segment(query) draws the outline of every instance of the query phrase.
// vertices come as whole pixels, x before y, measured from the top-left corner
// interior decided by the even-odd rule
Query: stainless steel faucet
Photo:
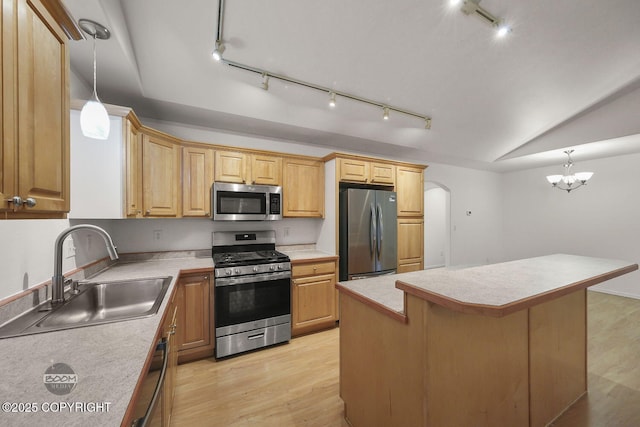
[[[62,271],[62,261],[63,243],[66,237],[75,231],[82,229],[92,230],[100,234],[105,242],[111,260],[115,260],[119,258],[116,249],[110,236],[105,230],[97,226],[88,224],[80,224],[66,229],[60,233],[55,242],[54,269],[54,275],[51,280],[52,284],[52,295],[51,304],[54,305],[64,302],[64,284],[65,280]]]

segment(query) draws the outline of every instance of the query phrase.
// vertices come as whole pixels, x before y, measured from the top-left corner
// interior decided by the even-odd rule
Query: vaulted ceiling
[[[636,0],[482,0],[481,6],[512,25],[513,32],[498,40],[492,27],[476,16],[468,16],[449,5],[449,0],[322,0],[249,0],[225,2],[223,34],[225,59],[433,117],[431,130],[425,129],[423,120],[391,112],[389,121],[383,121],[381,108],[338,97],[336,109],[329,109],[327,93],[271,79],[269,91],[261,89],[262,76],[213,61],[210,55],[216,39],[218,0],[63,0],[73,17],[96,20],[111,29],[112,38],[98,42],[98,92],[103,102],[134,107],[139,116],[328,147],[333,150],[355,151],[426,163],[435,162],[499,171],[504,171],[563,162],[563,149],[576,148],[574,160],[609,156],[640,151],[640,2]],[[71,67],[77,75],[92,84],[92,41],[71,42]]]

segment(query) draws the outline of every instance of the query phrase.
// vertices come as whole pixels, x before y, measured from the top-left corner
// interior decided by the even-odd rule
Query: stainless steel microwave
[[[225,183],[215,182],[212,187],[212,220],[239,221],[252,221],[275,220],[282,219],[282,202],[281,195],[283,189],[279,186],[256,185]]]

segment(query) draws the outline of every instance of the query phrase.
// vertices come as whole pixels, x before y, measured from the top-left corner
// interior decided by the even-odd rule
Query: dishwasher
[[[130,427],[141,427],[162,426],[162,396],[165,376],[168,364],[169,356],[169,342],[163,337],[157,341],[156,348],[147,372],[141,385],[140,392],[136,401],[133,413],[133,420]]]

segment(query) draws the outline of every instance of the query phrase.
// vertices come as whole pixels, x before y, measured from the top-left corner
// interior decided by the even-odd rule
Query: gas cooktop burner
[[[213,254],[213,259],[216,267],[221,267],[247,265],[263,264],[268,263],[286,262],[290,260],[286,255],[274,250],[268,250],[264,251],[238,252],[226,252]]]

